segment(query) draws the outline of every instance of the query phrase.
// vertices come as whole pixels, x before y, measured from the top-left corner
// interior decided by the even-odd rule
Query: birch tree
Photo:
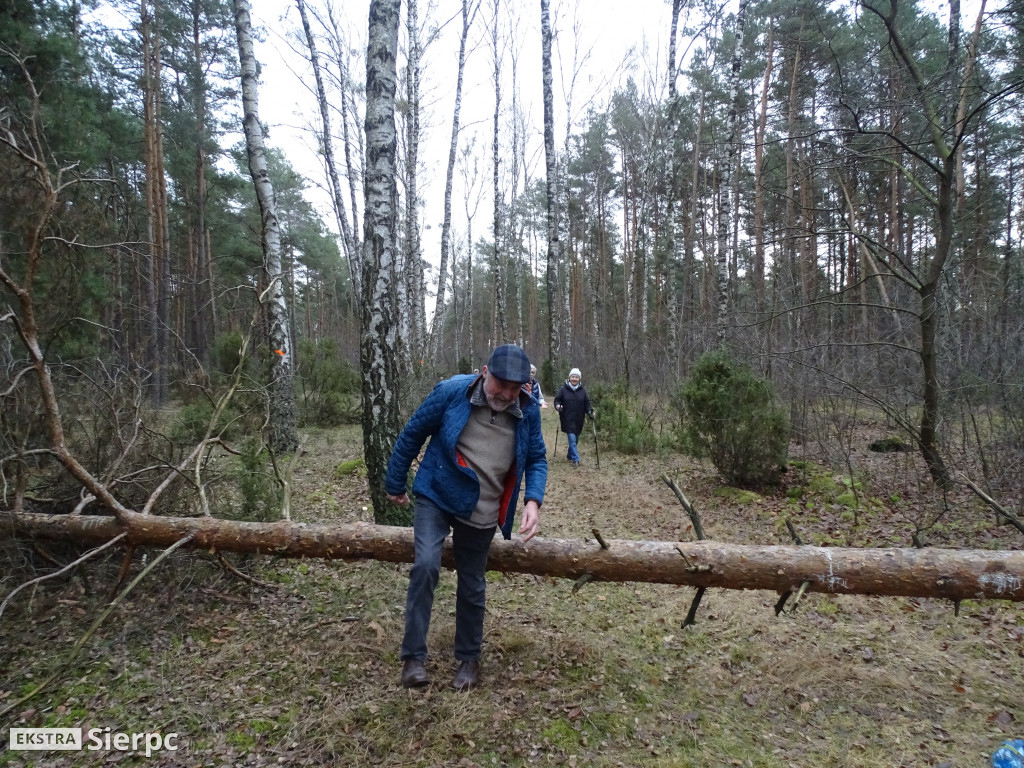
[[[418,216],[419,208],[418,175],[420,131],[420,111],[421,43],[417,0],[406,0],[408,53],[406,66],[405,171],[405,245],[402,251],[402,273],[406,306],[402,315],[407,324],[404,348],[410,364],[415,366],[422,360],[425,335],[425,289],[424,266],[422,259]]]
[[[397,135],[395,120],[395,98],[397,86],[397,55],[400,0],[372,0],[369,7],[366,83],[366,158],[362,283],[360,356],[362,377],[362,416],[364,457],[375,520],[379,523],[404,524],[411,522],[408,512],[392,505],[387,498],[384,481],[387,464],[399,427],[396,281],[397,177],[396,163]]]
[[[292,348],[289,316],[285,293],[285,278],[282,261],[281,233],[273,185],[268,175],[266,154],[259,114],[257,69],[252,36],[250,5],[248,0],[233,0],[240,61],[243,109],[243,123],[249,169],[254,185],[261,217],[264,267],[268,284],[264,293],[269,315],[269,344],[271,352],[271,380],[269,390],[269,444],[276,453],[293,452],[298,446],[297,418],[295,406],[294,377],[294,352]]]
[[[317,45],[312,29],[304,0],[296,0],[307,46],[311,66],[313,73],[317,99],[321,121],[321,145],[330,184],[331,198],[337,223],[342,236],[342,245],[352,278],[355,295],[358,295],[358,276],[359,258],[352,227],[350,226],[334,152],[333,130]],[[343,90],[347,84],[342,83]]]
[[[355,129],[350,137],[350,124],[358,126],[359,122],[355,91],[350,64],[350,45],[334,13],[333,5],[328,5],[328,14],[331,50],[337,70],[336,75],[340,93],[340,110],[342,137],[351,208],[351,226],[352,240],[347,250],[352,254],[353,261],[349,266],[353,289],[352,294],[356,302],[361,295],[361,284],[360,279],[362,244],[359,231],[358,183],[361,179],[364,160],[363,132]]]
[[[443,218],[440,245],[440,258],[437,294],[431,332],[431,357],[436,365],[440,346],[440,339],[447,307],[445,291],[449,258],[451,246],[452,192],[460,129],[460,120],[467,42],[470,28],[480,7],[479,0],[462,0],[462,31],[461,31],[451,135],[446,173],[443,209]]]

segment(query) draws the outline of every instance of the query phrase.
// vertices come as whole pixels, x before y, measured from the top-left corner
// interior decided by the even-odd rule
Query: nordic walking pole
[[[552,456],[553,458],[558,455],[557,454],[557,443],[559,430],[557,424],[556,426],[556,438],[555,436],[553,451]]]
[[[595,449],[596,467],[599,471],[600,465],[598,443],[596,428],[596,417],[592,416],[591,418],[593,433],[595,444]]]

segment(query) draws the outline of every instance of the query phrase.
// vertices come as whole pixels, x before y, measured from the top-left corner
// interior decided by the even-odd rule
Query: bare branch
[[[0,711],[1,718],[36,695],[56,679],[75,660],[85,644],[124,598],[161,562],[176,550],[190,542],[194,536],[190,534],[171,545],[157,557],[111,602],[74,646],[66,659],[51,674],[28,693],[16,700]]]
[[[7,605],[19,592],[27,587],[39,584],[43,582],[61,575],[92,558],[98,554],[111,547],[126,537],[127,532],[120,534],[103,544],[87,552],[76,560],[57,571],[31,580],[20,585],[10,592],[0,605],[0,616],[2,616]]]

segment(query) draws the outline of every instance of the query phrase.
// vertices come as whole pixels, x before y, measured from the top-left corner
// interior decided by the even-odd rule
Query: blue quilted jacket
[[[462,518],[470,518],[479,498],[479,482],[473,469],[459,464],[456,449],[458,438],[467,423],[472,406],[469,399],[471,388],[480,376],[458,375],[437,384],[410,419],[396,441],[388,466],[385,483],[387,494],[398,495],[406,492],[407,475],[424,442],[430,439],[413,483],[413,493],[428,498],[440,508]],[[524,415],[516,424],[515,460],[506,479],[498,523],[505,539],[510,539],[522,480],[526,477],[525,498],[542,504],[547,478],[546,448],[542,436],[539,406],[527,393],[520,394],[520,406]]]

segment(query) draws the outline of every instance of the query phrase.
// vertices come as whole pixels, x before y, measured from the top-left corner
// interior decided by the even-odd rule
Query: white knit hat
[[[581,374],[580,369],[576,368],[572,368],[569,373],[569,375],[570,379],[573,375],[578,376],[582,378]]]

